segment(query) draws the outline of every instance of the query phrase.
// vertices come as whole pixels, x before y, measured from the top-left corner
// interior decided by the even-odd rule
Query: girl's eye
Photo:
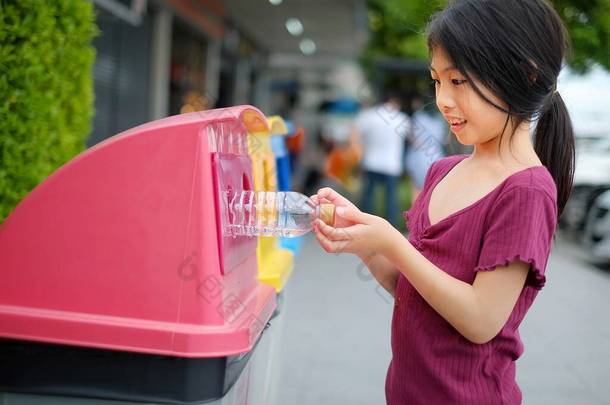
[[[436,79],[431,79],[431,84],[435,85],[433,86],[440,85],[440,81]]]
[[[465,80],[457,79],[453,79],[452,82],[455,85],[460,85],[465,83],[467,81]]]

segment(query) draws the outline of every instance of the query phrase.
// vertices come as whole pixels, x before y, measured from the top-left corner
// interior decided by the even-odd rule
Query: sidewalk
[[[318,246],[314,236],[310,234],[305,242],[286,290],[286,307],[283,340],[281,373],[279,387],[278,404],[304,405],[347,404],[385,404],[384,385],[386,372],[390,359],[390,326],[393,303],[391,295],[378,295],[377,284],[355,256],[346,254],[339,255],[326,253]]]
[[[376,283],[353,255],[329,255],[319,247],[313,235],[309,235],[297,262],[294,274],[286,290],[286,312],[279,400],[279,404],[385,404],[384,381],[390,357],[390,327],[392,307],[391,297],[380,293]],[[610,273],[584,264],[585,254],[559,236],[548,265],[548,281],[520,328],[526,351],[518,362],[518,379],[524,395],[524,404],[610,404]]]

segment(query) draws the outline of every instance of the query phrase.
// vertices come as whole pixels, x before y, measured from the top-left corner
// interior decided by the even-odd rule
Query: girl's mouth
[[[465,120],[451,120],[450,123],[451,130],[454,132],[458,132],[462,130],[466,124],[468,122]]]

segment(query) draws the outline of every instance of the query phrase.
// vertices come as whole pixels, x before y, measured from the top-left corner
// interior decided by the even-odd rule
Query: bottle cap
[[[328,225],[332,226],[334,225],[335,217],[335,205],[330,203],[322,203],[324,204],[320,204],[320,219],[325,223]]]

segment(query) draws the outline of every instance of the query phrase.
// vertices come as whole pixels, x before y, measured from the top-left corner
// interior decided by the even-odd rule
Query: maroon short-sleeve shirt
[[[515,378],[515,362],[524,352],[518,328],[538,292],[545,283],[545,271],[557,222],[556,186],[550,172],[543,166],[535,166],[514,173],[489,193],[471,205],[432,225],[428,217],[428,204],[432,190],[451,169],[468,155],[449,156],[436,162],[428,170],[423,190],[405,215],[411,244],[436,266],[459,280],[472,284],[478,271],[490,271],[516,260],[531,264],[526,283],[506,324],[497,336],[486,344],[476,344],[467,340],[425,301],[402,274],[399,278],[396,289],[391,335],[392,357],[386,380],[386,398],[389,405],[448,404],[520,404],[522,396]]]

